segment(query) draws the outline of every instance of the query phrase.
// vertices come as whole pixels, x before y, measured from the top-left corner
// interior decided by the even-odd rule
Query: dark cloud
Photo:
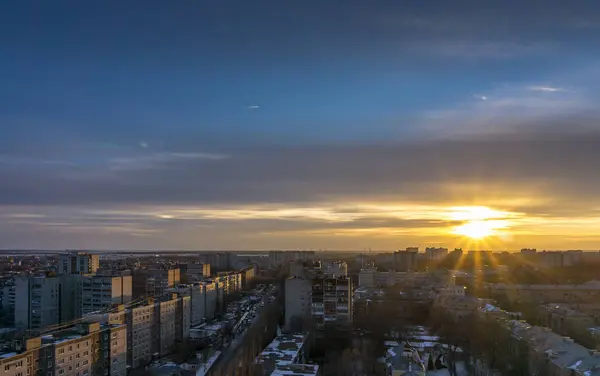
[[[528,195],[531,191],[542,192],[549,198],[571,203],[584,201],[597,202],[600,177],[596,172],[600,154],[600,134],[596,133],[556,133],[446,141],[400,143],[393,145],[346,145],[248,148],[229,151],[224,159],[188,158],[167,158],[163,151],[156,165],[149,168],[148,164],[153,158],[141,157],[144,168],[135,169],[135,159],[129,159],[130,168],[126,170],[112,170],[110,159],[94,165],[75,166],[59,164],[34,168],[0,163],[0,172],[3,182],[0,186],[0,204],[5,205],[71,205],[150,204],[155,205],[194,204],[198,205],[309,202],[350,198],[359,201],[386,197],[398,201],[438,202],[469,199],[473,195],[503,194],[509,197]],[[461,195],[448,187],[464,187]],[[198,156],[207,151],[198,150]],[[68,160],[77,161],[77,155]]]

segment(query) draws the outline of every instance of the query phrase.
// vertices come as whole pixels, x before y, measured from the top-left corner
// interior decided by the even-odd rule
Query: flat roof
[[[292,364],[288,365],[278,365],[275,370],[271,374],[271,376],[285,376],[289,375],[300,376],[316,376],[319,370],[319,366],[312,364]]]
[[[297,359],[298,355],[306,340],[307,336],[300,334],[295,335],[282,335],[275,338],[263,351],[257,358],[258,363],[262,363],[271,360],[277,365],[288,365],[294,363]]]

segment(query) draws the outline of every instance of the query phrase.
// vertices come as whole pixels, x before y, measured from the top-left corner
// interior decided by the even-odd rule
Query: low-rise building
[[[256,359],[256,363],[261,366],[265,376],[270,375],[286,375],[280,372],[288,372],[295,367],[290,366],[302,365],[306,363],[308,351],[308,334],[297,334],[295,335],[282,335],[278,336],[260,353]],[[307,365],[307,367],[298,367],[298,369],[304,371],[315,370],[315,365]],[[280,373],[273,373],[279,369]],[[316,372],[319,371],[317,366]]]
[[[574,342],[571,338],[562,336],[545,327],[532,326],[522,321],[507,321],[507,327],[512,333],[510,348],[514,352],[525,352],[524,356],[528,361],[528,366],[530,375],[565,376],[595,376],[600,375],[600,352],[586,348]]]

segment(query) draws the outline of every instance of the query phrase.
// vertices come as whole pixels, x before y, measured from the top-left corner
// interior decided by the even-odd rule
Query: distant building
[[[141,269],[135,269],[132,274],[132,290],[133,296],[137,298],[141,296],[150,297],[159,297],[166,293],[167,290],[174,287],[181,282],[180,268],[169,268],[153,267],[155,268]]]
[[[249,289],[252,282],[256,276],[256,267],[254,266],[248,266],[248,267],[241,269],[241,279],[242,289]]]
[[[335,261],[333,262],[324,264],[324,274],[331,277],[335,278],[348,277],[348,266],[346,262],[340,261]]]
[[[111,307],[112,305],[129,303],[132,299],[132,276],[84,276],[81,280],[81,315],[84,315]]]
[[[409,247],[404,251],[398,251],[394,253],[394,265],[396,271],[414,271],[417,269],[418,257],[418,247]]]
[[[445,248],[427,247],[425,250],[425,254],[428,261],[438,261],[444,259],[448,254],[448,250],[449,249]]]
[[[197,325],[213,319],[217,308],[217,295],[216,284],[213,282],[199,282],[189,285],[180,285],[171,290],[182,296],[190,296],[191,314],[191,325]]]
[[[96,273],[99,268],[99,256],[93,254],[82,252],[74,252],[69,254],[59,256],[58,274],[91,274]]]
[[[491,294],[501,295],[513,302],[526,302],[547,303],[551,302],[560,303],[586,303],[599,301],[600,297],[600,281],[590,281],[583,284],[575,285],[550,285],[534,284],[530,285],[520,284],[506,284],[502,283],[496,284],[489,284],[488,289]]]
[[[210,264],[206,263],[196,263],[192,264],[186,264],[186,273],[188,281],[192,282],[201,281],[207,278],[211,277],[211,269]]]

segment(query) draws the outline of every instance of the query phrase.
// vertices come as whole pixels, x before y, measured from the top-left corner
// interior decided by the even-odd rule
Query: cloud
[[[432,110],[425,113],[417,124],[431,136],[440,138],[480,136],[488,134],[509,134],[538,133],[541,129],[554,131],[558,128],[567,128],[561,124],[572,123],[576,124],[577,128],[600,129],[592,118],[597,117],[597,111],[594,103],[589,96],[577,91],[566,91],[556,88],[543,87],[544,91],[540,89],[533,90],[529,87],[517,86],[507,86],[498,88],[485,97],[476,96],[480,101],[465,100],[447,108]],[[554,90],[555,95],[545,95],[550,89]]]
[[[563,91],[563,89],[562,88],[547,86],[530,86],[528,89],[532,91],[549,92],[556,92]]]
[[[194,160],[212,160],[214,161],[228,158],[228,156],[226,155],[214,153],[192,152],[164,152],[147,155],[141,155],[130,157],[123,157],[113,158],[109,161],[110,169],[117,171],[123,171],[149,169],[163,167],[166,165],[175,163],[179,161]]]
[[[258,105],[249,105],[245,107],[250,110],[254,110],[260,108],[260,106]]]
[[[143,148],[148,148],[149,144],[148,143],[144,141],[140,141],[139,145]]]
[[[474,95],[475,98],[480,100],[484,101],[488,100],[488,97],[483,95]]]

